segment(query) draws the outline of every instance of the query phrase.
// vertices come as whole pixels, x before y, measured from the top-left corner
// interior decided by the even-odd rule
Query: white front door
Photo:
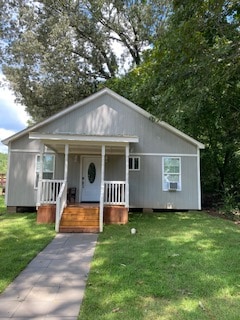
[[[81,199],[82,202],[99,202],[100,200],[101,175],[101,157],[91,156],[87,156],[82,158],[82,175],[81,188],[82,192]]]

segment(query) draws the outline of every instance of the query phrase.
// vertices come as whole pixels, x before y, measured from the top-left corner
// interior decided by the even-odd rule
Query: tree
[[[239,124],[240,114],[240,61],[239,57],[240,37],[239,21],[240,13],[240,5],[238,1],[211,1],[175,0],[173,4],[173,11],[167,30],[156,40],[154,47],[145,57],[145,61],[134,71],[138,73],[138,78],[128,74],[122,83],[117,82],[117,88],[124,88],[124,83],[128,82],[128,91],[137,103],[152,113],[160,119],[167,121],[205,144],[206,150],[202,152],[202,182],[204,194],[211,194],[211,203],[216,193],[218,200],[227,192],[231,194],[240,194],[240,128]],[[141,99],[146,94],[147,98]]]
[[[3,153],[0,153],[0,174],[6,174],[7,172],[7,167],[8,155]]]
[[[164,39],[160,40],[153,55],[157,60],[159,74],[154,73],[157,84],[153,104],[159,116],[163,116],[178,127],[206,144],[206,149],[202,157],[202,175],[204,191],[214,193],[221,194],[228,190],[240,192],[240,160],[238,152],[240,148],[240,128],[239,124],[240,112],[240,70],[239,49],[240,39],[239,20],[240,6],[238,1],[175,1],[174,10],[170,27]]]
[[[67,1],[59,0],[42,0],[38,1],[30,0],[7,0],[0,2],[1,16],[0,34],[2,39],[1,46],[1,57],[3,64],[2,69],[16,95],[19,102],[25,105],[28,113],[32,116],[33,120],[40,120],[96,91],[98,84],[112,78],[116,77],[122,67],[122,62],[127,56],[131,65],[140,65],[142,52],[152,41],[154,37],[159,31],[166,16],[167,7],[164,0],[117,0],[113,1],[107,0],[71,0]],[[122,55],[115,51],[116,45],[123,50]]]

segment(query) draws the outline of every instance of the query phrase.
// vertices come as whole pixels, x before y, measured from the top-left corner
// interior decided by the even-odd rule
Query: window
[[[130,156],[129,159],[129,170],[132,171],[139,171],[140,169],[140,157],[132,156]]]
[[[54,178],[55,160],[55,156],[50,154],[44,154],[43,157],[43,179],[52,179]],[[37,155],[36,160],[36,165],[35,184],[35,188],[39,187],[38,186],[39,177],[40,167],[40,155]]]
[[[166,191],[180,191],[181,189],[181,159],[178,157],[164,157],[163,160],[163,190]]]

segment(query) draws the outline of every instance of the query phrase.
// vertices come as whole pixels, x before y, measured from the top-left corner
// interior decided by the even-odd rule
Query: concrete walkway
[[[90,265],[94,252],[97,239],[97,234],[57,234],[51,243],[41,252],[30,263],[10,285],[6,289],[0,296],[0,319],[14,319],[16,320],[37,319],[41,320],[46,319],[57,320],[61,319],[70,320],[77,320],[83,296]]]

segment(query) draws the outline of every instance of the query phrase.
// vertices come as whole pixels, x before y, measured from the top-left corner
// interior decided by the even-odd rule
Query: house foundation
[[[124,224],[128,223],[128,208],[127,208],[123,206],[118,206],[112,205],[114,206],[105,206],[104,209],[103,222],[106,224]]]
[[[37,214],[37,223],[41,224],[46,223],[55,223],[56,209],[56,205],[52,204],[46,204],[38,207]]]

